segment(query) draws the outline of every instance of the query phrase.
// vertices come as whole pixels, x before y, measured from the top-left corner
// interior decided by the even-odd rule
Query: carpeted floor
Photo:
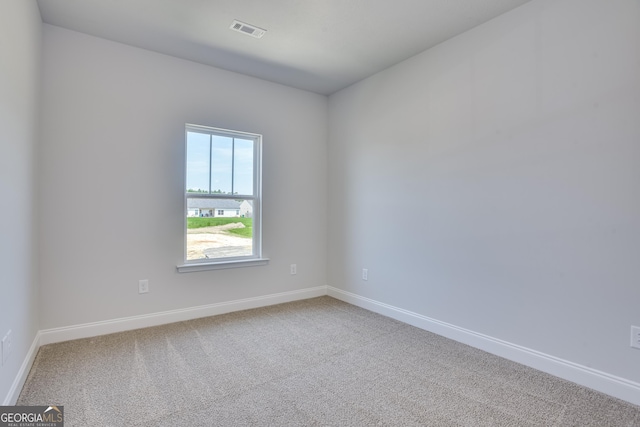
[[[17,403],[21,405],[64,405],[67,426],[366,426],[381,425],[408,426],[640,426],[640,408],[624,402],[326,296],[313,299],[116,334],[42,346]]]

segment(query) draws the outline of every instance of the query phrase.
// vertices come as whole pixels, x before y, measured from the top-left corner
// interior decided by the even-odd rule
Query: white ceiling
[[[330,94],[519,6],[531,0],[38,0],[43,22],[115,41],[206,64],[321,94]],[[261,40],[228,29],[234,19],[268,30]]]

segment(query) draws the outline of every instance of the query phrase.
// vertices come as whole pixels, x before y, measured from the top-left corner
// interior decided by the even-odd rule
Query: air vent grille
[[[256,38],[262,38],[266,32],[266,30],[260,28],[240,21],[234,20],[230,28],[231,29]]]

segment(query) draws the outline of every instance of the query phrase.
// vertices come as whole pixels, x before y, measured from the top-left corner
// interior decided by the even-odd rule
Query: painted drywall
[[[36,151],[38,140],[40,70],[42,42],[40,13],[35,1],[10,0],[0,2],[0,240],[0,340],[10,329],[12,333],[12,352],[4,365],[0,367],[0,402],[10,403],[5,400],[35,337],[38,329],[37,273],[37,214],[38,210],[36,181],[37,169]]]
[[[329,284],[333,287],[639,383],[640,351],[630,348],[630,325],[640,325],[640,221],[640,8],[637,0],[536,0],[329,97],[329,195]],[[361,268],[368,268],[368,281],[361,280]]]
[[[41,182],[41,330],[198,306],[326,285],[327,150],[327,97],[50,26],[44,25],[44,57]],[[271,262],[265,266],[177,274],[175,266],[183,261],[184,123],[190,123],[263,134],[263,253]],[[138,295],[138,279],[149,279],[150,293]],[[297,264],[297,276],[290,275],[289,264]]]

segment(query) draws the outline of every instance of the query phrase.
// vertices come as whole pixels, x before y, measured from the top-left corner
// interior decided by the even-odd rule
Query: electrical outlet
[[[139,280],[139,294],[148,293],[149,291],[149,282],[146,278],[145,280]]]
[[[290,267],[290,274],[292,275],[296,275],[297,273],[297,265],[295,264],[291,264]]]
[[[633,348],[640,349],[640,327],[635,326],[631,326],[631,347]]]
[[[8,359],[12,351],[12,334],[11,330],[9,330],[2,340],[1,346],[2,360],[2,365],[4,365]]]
[[[367,281],[368,279],[368,269],[364,268],[362,270],[362,280],[363,280]]]

